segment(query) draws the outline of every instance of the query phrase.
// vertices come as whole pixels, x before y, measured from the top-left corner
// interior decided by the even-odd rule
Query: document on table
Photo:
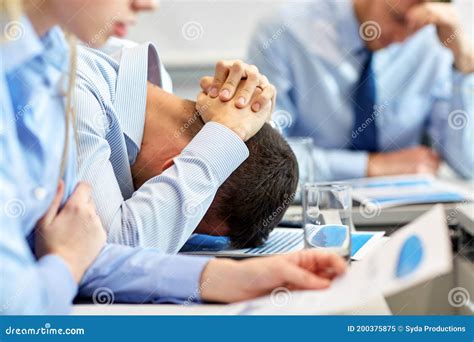
[[[224,237],[213,237],[205,235],[196,234],[191,237],[180,252],[188,254],[201,255],[209,255],[227,257],[247,257],[264,256],[288,253],[300,250],[304,248],[304,236],[302,229],[294,228],[276,228],[271,232],[267,241],[261,246],[253,248],[237,249],[230,248],[230,241]],[[354,260],[359,260],[373,248],[379,244],[384,242],[384,231],[378,231],[374,232],[366,231],[356,231],[351,233],[351,241],[352,249],[351,258]]]
[[[437,205],[427,213],[416,220],[395,232],[383,246],[374,250],[362,260],[353,264],[345,275],[335,280],[329,289],[317,291],[310,291],[290,292],[284,288],[275,289],[271,295],[258,299],[231,305],[228,309],[235,314],[289,314],[294,311],[303,314],[327,314],[343,312],[351,313],[351,308],[364,307],[364,303],[368,303],[377,298],[394,294],[451,271],[452,267],[452,254],[450,239],[444,211],[441,205]]]
[[[472,201],[474,200],[474,196],[473,192],[458,185],[437,179],[431,176],[421,175],[408,175],[404,176],[386,177],[367,178],[349,181],[353,184],[353,198],[363,205],[381,209],[383,208],[404,205],[430,203],[442,203]]]

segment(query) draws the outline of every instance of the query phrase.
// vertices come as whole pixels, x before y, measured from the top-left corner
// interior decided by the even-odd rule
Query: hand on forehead
[[[448,0],[383,0],[384,2],[388,4],[392,11],[396,12],[398,15],[405,16],[414,8],[418,6],[423,5],[427,3],[443,3],[441,2],[449,3],[452,1]]]

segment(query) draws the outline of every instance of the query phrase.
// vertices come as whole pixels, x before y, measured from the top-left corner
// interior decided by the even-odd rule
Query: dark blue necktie
[[[372,69],[372,53],[370,53],[362,71],[359,81],[353,94],[354,108],[354,125],[352,133],[352,149],[357,150],[373,152],[377,151],[377,132],[375,120],[376,119],[374,107],[376,103],[376,91],[375,76]]]

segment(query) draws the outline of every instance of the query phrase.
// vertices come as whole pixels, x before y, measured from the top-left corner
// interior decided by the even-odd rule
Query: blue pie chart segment
[[[312,238],[311,242],[313,246],[322,247],[339,247],[343,246],[344,242],[348,236],[348,227],[344,225],[324,225],[318,230]]]
[[[401,278],[405,277],[415,272],[420,265],[422,261],[424,254],[423,245],[421,240],[418,236],[414,235],[408,238],[404,243],[400,251],[396,272],[396,277]]]

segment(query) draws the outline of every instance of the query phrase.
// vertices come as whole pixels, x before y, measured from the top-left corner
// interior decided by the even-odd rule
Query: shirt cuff
[[[232,174],[249,155],[249,151],[246,145],[238,135],[225,126],[215,122],[208,122],[192,140],[182,152],[182,155],[191,154],[201,156],[216,173],[218,180],[222,183]]]
[[[368,152],[348,151],[338,151],[336,152],[329,152],[327,155],[327,161],[329,165],[332,180],[338,180],[367,177],[368,157]]]
[[[39,259],[38,264],[41,276],[42,276],[48,290],[48,302],[50,306],[47,311],[50,312],[61,314],[69,313],[71,304],[77,292],[78,286],[65,262],[58,256],[49,254]]]
[[[453,66],[453,71],[452,75],[453,85],[456,86],[462,86],[466,80],[472,78],[474,75],[473,73],[463,73],[458,70],[454,67]]]
[[[157,302],[163,302],[184,303],[199,302],[201,299],[200,293],[201,289],[200,281],[202,272],[208,263],[212,258],[208,257],[174,255],[162,261],[156,275],[158,283],[157,291],[159,295]]]

